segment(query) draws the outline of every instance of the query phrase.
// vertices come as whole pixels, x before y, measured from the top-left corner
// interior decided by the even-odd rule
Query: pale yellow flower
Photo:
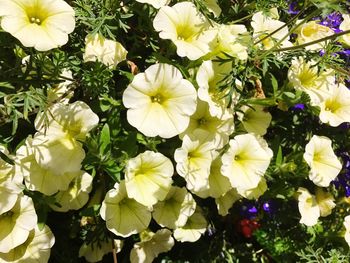
[[[22,244],[9,251],[8,253],[0,253],[0,262],[23,263],[21,262],[30,263],[47,263],[49,259],[50,255],[51,249],[55,242],[55,238],[49,227],[46,224],[43,229],[39,230],[38,226],[31,230],[26,241]]]
[[[299,186],[298,193],[299,193],[298,200],[298,205],[299,211],[301,215],[300,223],[304,224],[308,226],[312,226],[316,224],[320,215],[320,210],[317,203],[315,196],[310,194],[308,190],[304,188],[300,187]]]
[[[101,34],[97,34],[93,35],[88,35],[85,39],[85,51],[83,57],[84,62],[94,61],[98,61],[110,67],[114,67],[121,62],[125,60],[127,55],[127,50],[119,42],[112,40],[104,38]]]
[[[51,208],[56,211],[62,212],[66,212],[69,210],[77,210],[81,208],[88,202],[89,198],[89,194],[92,189],[92,185],[93,177],[89,174],[83,171],[79,171],[75,177],[70,183],[67,190],[61,191],[55,195],[55,200],[61,206],[51,205]]]
[[[296,90],[300,90],[306,92],[309,96],[311,100],[311,104],[316,106],[331,95],[330,89],[335,83],[335,76],[333,70],[322,70],[320,73],[315,61],[304,61],[304,57],[299,57],[292,60],[292,64],[288,72],[288,78],[291,83]]]
[[[128,197],[133,198],[138,202],[146,206],[151,206],[164,199],[170,190],[172,182],[172,177],[174,170],[172,163],[169,159],[162,154],[150,151],[146,151],[127,161],[125,173],[125,185]]]
[[[24,243],[27,239],[30,233],[34,228],[37,224],[37,217],[32,199],[29,197],[24,195],[20,195],[17,200],[16,204],[10,210],[5,213],[0,215],[0,253],[7,253],[11,250],[20,245]]]
[[[334,34],[334,31],[328,27],[319,24],[315,21],[310,21],[301,25],[296,29],[296,34],[297,32],[298,36],[296,40],[299,45],[311,42]],[[319,50],[325,48],[325,47],[329,41],[322,41],[324,42],[319,42],[305,47],[306,50]]]
[[[330,182],[335,179],[341,170],[342,166],[341,162],[339,161],[332,148],[332,141],[327,137],[314,135],[306,146],[304,156],[303,154],[304,159],[309,166],[310,167],[309,178],[315,184],[322,187],[326,187],[329,186]]]
[[[230,140],[230,146],[227,152],[223,154],[222,159],[223,164],[221,170],[223,175],[229,178],[232,187],[240,188],[241,191],[256,188],[261,180],[270,163],[273,153],[271,149],[268,146],[265,140],[252,134],[242,134],[234,137],[234,139]]]
[[[316,190],[316,200],[320,210],[320,216],[324,217],[330,215],[332,211],[332,209],[336,206],[334,197],[329,193],[325,191],[323,191],[323,189],[318,187]]]
[[[160,225],[168,228],[173,229],[184,226],[186,224],[187,220],[195,211],[196,207],[196,203],[191,194],[187,191],[185,187],[181,188],[173,186],[164,200],[157,203],[153,208],[153,217],[156,222]]]
[[[183,139],[181,148],[175,150],[174,158],[177,164],[176,169],[179,175],[185,178],[187,184],[187,188],[191,191],[200,191],[207,188],[209,177],[210,171],[210,167],[211,163],[214,158],[214,152],[216,148],[212,141],[207,141],[207,132],[197,131],[193,137],[185,135]]]
[[[115,252],[115,253],[119,253],[121,250],[123,246],[123,241],[121,240],[114,239],[113,241],[109,239],[105,241],[100,241],[97,243],[89,244],[85,243],[80,247],[79,252],[79,257],[84,257],[87,262],[91,262],[92,263],[96,262],[100,262],[103,258],[104,255],[112,252],[113,250],[113,246],[112,242],[114,242]]]
[[[116,183],[113,189],[107,192],[104,200],[101,205],[100,214],[103,220],[105,220],[107,228],[113,233],[123,237],[127,237],[133,234],[139,233],[147,228],[151,220],[151,208],[144,206],[133,199],[128,198],[125,187],[125,182],[121,180],[120,184]]]
[[[236,188],[238,193],[239,194],[245,198],[250,199],[257,199],[262,195],[263,195],[266,190],[267,190],[267,186],[265,178],[261,178],[261,179],[257,187],[250,189],[240,188]]]
[[[241,197],[239,194],[238,194],[236,189],[234,188],[233,188],[221,196],[215,199],[216,204],[219,215],[224,216],[226,216],[229,212],[229,210],[235,202],[242,198]]]
[[[183,242],[196,242],[201,236],[201,235],[205,233],[207,226],[207,222],[205,218],[202,213],[202,210],[197,205],[197,208],[194,214],[188,218],[188,219],[186,223],[183,227],[175,229],[173,233],[174,238],[178,241]]]
[[[210,12],[214,14],[215,17],[219,17],[222,11],[219,5],[218,4],[217,0],[203,0],[204,5],[207,7]]]
[[[133,248],[130,253],[130,263],[152,263],[155,258],[161,253],[167,252],[171,250],[174,245],[174,240],[171,235],[173,233],[167,229],[161,229],[154,233],[146,230],[140,234],[141,240],[140,242],[135,243]]]
[[[212,116],[218,116],[219,119],[223,115],[229,104],[228,88],[226,90],[225,79],[230,73],[232,68],[232,63],[226,63],[214,62],[209,60],[203,62],[199,68],[196,76],[196,80],[199,86],[198,93],[198,98],[203,101],[206,101],[209,105],[209,111]]]
[[[39,113],[35,121],[35,126],[38,131],[50,137],[55,137],[56,133],[59,137],[64,133],[69,137],[83,141],[86,137],[87,133],[91,131],[95,127],[96,127],[99,121],[99,117],[95,114],[87,104],[81,101],[77,101],[69,104],[61,103],[57,103],[50,107],[46,113]]]
[[[348,14],[342,14],[343,19],[344,19],[342,23],[340,24],[339,29],[343,31],[350,30],[350,15]],[[346,35],[341,36],[340,41],[348,46],[350,46],[350,34],[346,34]]]
[[[144,73],[140,73],[136,75],[131,83],[124,92],[123,97],[123,102],[126,108],[128,108],[127,115],[127,119],[130,124],[135,127],[146,136],[154,137],[158,135],[163,138],[169,138],[177,135],[184,131],[188,126],[190,119],[196,108],[196,99],[197,95],[194,86],[187,80],[183,79],[181,72],[172,65],[164,64],[156,64],[149,67]]]
[[[190,122],[186,130],[178,136],[182,139],[186,135],[193,137],[197,131],[202,131],[207,132],[208,138],[207,136],[206,140],[211,141],[215,144],[217,148],[221,148],[229,141],[229,136],[233,133],[234,129],[233,115],[227,108],[223,109],[222,115],[212,116],[209,110],[209,104],[206,102],[198,99],[196,112],[190,117]]]
[[[247,106],[245,105],[241,107],[241,111],[237,111],[236,113],[244,128],[248,133],[253,133],[259,135],[265,135],[269,126],[271,122],[272,118],[271,114],[262,106],[257,105],[251,106]]]
[[[338,85],[334,85],[331,89],[331,93],[330,97],[328,97],[323,101],[319,105],[321,110],[319,116],[320,120],[324,123],[328,123],[329,125],[334,127],[338,126],[342,123],[346,122],[350,122],[350,90],[343,84],[339,83]]]
[[[33,47],[39,51],[46,51],[66,44],[68,40],[68,34],[74,30],[75,24],[74,11],[72,7],[62,0],[51,0],[53,1],[41,0],[32,1],[24,0],[0,0],[0,8],[1,26],[4,31],[8,32],[18,39],[25,47]]]
[[[187,57],[191,60],[196,60],[210,52],[210,43],[214,40],[216,33],[214,30],[208,30],[210,25],[208,20],[200,13],[192,2],[185,2],[176,3],[173,7],[165,6],[161,7],[155,18],[154,17],[153,25],[155,29],[159,34],[160,38],[165,39],[169,39],[174,43],[177,48],[177,54],[181,57]]]
[[[261,10],[253,15],[251,25],[253,29],[253,37],[256,39],[263,39],[259,45],[264,49],[270,49],[275,46],[277,42],[282,41],[277,47],[288,47],[293,45],[288,39],[282,40],[284,37],[289,35],[288,27],[287,26],[280,28],[286,24],[278,20],[278,13],[276,14],[276,10],[272,10],[269,16],[265,15]],[[278,31],[272,34],[276,29],[280,29]],[[264,38],[270,34],[272,35],[266,38]]]
[[[73,81],[68,79],[73,79],[72,73],[71,71],[67,69],[63,69],[63,70],[60,76],[67,78],[68,78],[57,85],[56,85],[47,91],[47,99],[49,103],[57,102],[61,102],[67,104],[68,104],[69,100],[74,94],[73,90],[69,90],[70,85],[72,85]]]

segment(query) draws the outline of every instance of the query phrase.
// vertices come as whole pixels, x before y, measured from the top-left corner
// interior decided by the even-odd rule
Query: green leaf
[[[101,133],[100,132],[99,145],[99,151],[101,155],[105,155],[110,149],[110,130],[108,124],[106,123],[103,127]]]
[[[282,164],[283,158],[282,149],[280,145],[278,151],[276,158],[276,163],[275,161],[276,166],[280,166]]]

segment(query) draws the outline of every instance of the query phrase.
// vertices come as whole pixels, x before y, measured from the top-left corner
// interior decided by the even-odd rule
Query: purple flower
[[[289,5],[289,8],[287,12],[288,14],[295,15],[299,13],[299,10],[297,10],[298,6],[298,3],[296,1],[292,1]]]
[[[340,24],[341,24],[343,19],[341,13],[337,12],[333,12],[323,19],[318,18],[318,19],[322,20],[318,23],[324,26],[326,26],[330,28],[336,33],[342,32],[341,31],[339,28]]]
[[[295,111],[301,110],[304,110],[305,109],[305,105],[301,103],[297,104],[296,104],[290,108]]]
[[[258,210],[255,204],[254,204],[250,202],[245,203],[247,204],[242,205],[241,210],[241,215],[246,218],[251,219],[256,218],[258,214]]]

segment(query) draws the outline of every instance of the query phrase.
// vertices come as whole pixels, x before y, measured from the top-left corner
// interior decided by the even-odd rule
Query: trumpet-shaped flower
[[[154,137],[158,135],[163,138],[169,138],[177,135],[184,131],[188,126],[190,119],[196,108],[196,91],[193,85],[188,81],[183,78],[180,71],[172,65],[164,64],[156,64],[149,67],[144,73],[140,73],[136,75],[131,83],[124,92],[123,97],[123,102],[125,107],[129,108],[127,112],[127,119],[130,124],[135,127],[146,136]]]
[[[298,193],[299,193],[298,200],[298,205],[299,211],[301,215],[300,223],[302,223],[308,226],[312,226],[316,224],[320,215],[320,210],[317,204],[317,202],[315,196],[311,195],[307,189],[300,187],[299,186]]]
[[[267,186],[265,178],[261,178],[261,179],[257,187],[250,189],[245,189],[237,188],[237,190],[238,194],[239,194],[245,198],[250,199],[257,199],[262,195],[263,195],[266,190],[267,190]]]
[[[62,136],[63,133],[65,133],[73,138],[80,140],[85,140],[86,134],[98,125],[99,119],[97,115],[93,112],[87,104],[81,101],[77,101],[69,104],[57,103],[48,109],[48,111],[46,114],[42,113],[38,115],[35,122],[35,126],[38,131],[51,137],[54,137],[57,133],[57,136]]]
[[[19,263],[23,262],[30,263],[47,263],[49,259],[50,255],[51,249],[55,242],[55,238],[49,227],[46,224],[43,229],[39,230],[38,226],[31,230],[27,239],[24,243],[18,246],[11,250],[7,253],[0,253],[0,262]]]
[[[142,3],[146,3],[152,5],[154,8],[159,9],[161,7],[169,4],[170,0],[136,0],[137,2]]]
[[[138,202],[146,206],[151,206],[164,199],[170,190],[172,182],[172,177],[174,170],[172,163],[169,159],[160,153],[149,151],[147,151],[129,160],[126,166],[125,177],[125,186],[129,198],[133,198]]]
[[[218,198],[223,195],[227,192],[232,188],[228,178],[222,175],[221,170],[222,163],[221,159],[222,158],[218,156],[218,153],[215,154],[216,158],[212,161],[210,168],[210,171],[208,183],[207,188],[200,191],[195,192],[195,194],[202,198],[212,197],[214,198]]]
[[[306,146],[304,156],[303,154],[304,159],[310,168],[309,177],[313,182],[315,184],[322,187],[326,187],[329,186],[330,182],[335,179],[341,170],[342,166],[340,161],[339,161],[332,148],[332,144],[331,140],[327,137],[314,135]]]
[[[212,45],[212,50],[206,57],[214,58],[215,57],[223,58],[227,58],[227,54],[232,57],[235,57],[241,60],[246,60],[248,57],[247,46],[248,48],[248,40],[249,38],[247,34],[247,28],[243,25],[226,25],[222,24],[216,26],[217,33],[216,40]]]
[[[270,124],[272,119],[272,117],[270,113],[266,111],[264,107],[257,105],[255,106],[245,106],[241,107],[241,112],[237,112],[238,117],[240,121],[241,121],[244,128],[248,133],[253,133],[259,135],[265,135]]]
[[[85,153],[82,147],[82,144],[73,138],[67,133],[63,132],[58,132],[56,133],[49,133],[45,135],[44,133],[36,133],[33,138],[31,142],[31,146],[34,156],[35,160],[40,167],[49,171],[56,175],[62,175],[66,173],[74,173],[80,171],[82,161],[85,157]]]
[[[18,197],[17,201],[13,208],[5,213],[0,215],[0,253],[7,253],[11,250],[20,245],[24,243],[27,239],[29,235],[31,230],[33,230],[37,223],[37,217],[32,199],[30,197],[22,195]]]
[[[184,177],[187,183],[187,188],[191,191],[200,191],[206,188],[208,184],[211,163],[214,158],[214,152],[216,148],[212,141],[207,141],[207,132],[198,131],[194,137],[192,138],[186,135],[184,136],[181,148],[175,150],[174,158],[177,164],[176,166],[176,170],[180,176]]]
[[[51,208],[56,211],[62,212],[66,212],[69,210],[77,210],[83,207],[87,202],[89,198],[89,194],[92,188],[93,177],[89,174],[83,171],[79,171],[74,179],[70,183],[67,190],[58,192],[55,196],[56,202],[60,204],[60,206],[52,205],[51,204]]]
[[[242,198],[241,197],[239,194],[238,194],[236,189],[234,188],[233,188],[221,196],[215,199],[216,204],[217,206],[218,212],[221,216],[225,216],[228,214],[229,210],[235,202]]]
[[[231,135],[234,130],[233,116],[227,109],[223,109],[223,115],[214,117],[209,113],[209,105],[208,103],[198,99],[196,112],[190,117],[190,121],[189,125],[185,131],[179,136],[181,139],[186,135],[193,137],[198,130],[206,132],[208,136],[206,140],[211,141],[215,144],[217,148],[221,148],[227,143],[229,139],[229,135]]]
[[[0,8],[1,26],[4,31],[8,32],[18,39],[25,47],[33,47],[39,51],[46,51],[66,44],[68,40],[68,34],[74,30],[75,24],[74,11],[72,7],[62,0],[54,0],[50,1],[42,0],[33,1],[21,0],[0,0]]]
[[[177,54],[181,57],[187,57],[191,60],[195,60],[207,54],[210,50],[210,44],[214,39],[217,33],[213,30],[209,30],[209,21],[200,13],[192,2],[185,1],[178,3],[171,7],[167,6],[162,6],[154,19],[153,24],[155,29],[159,34],[160,38],[165,39],[169,39],[174,43],[177,48]]]
[[[38,191],[46,195],[51,195],[55,193],[60,190],[66,190],[71,181],[79,174],[75,173],[63,173],[58,175],[49,169],[44,168],[38,164],[35,158],[32,146],[32,138],[28,137],[24,145],[19,148],[16,153],[16,174],[23,174],[26,186],[29,190],[34,191]]]
[[[197,208],[193,215],[189,217],[186,223],[183,227],[175,229],[173,233],[174,238],[178,241],[183,242],[196,242],[201,236],[201,235],[205,233],[207,225],[207,221],[206,220],[202,213],[202,210],[197,205]]]
[[[316,21],[309,21],[311,22],[304,23],[296,29],[296,34],[297,32],[298,36],[296,40],[299,45],[307,43],[318,40],[320,39],[334,34],[334,31],[328,27],[320,24],[316,23]],[[306,50],[318,50],[322,49],[326,46],[329,41],[322,41],[305,47]]]
[[[114,67],[121,62],[125,60],[127,55],[127,50],[119,42],[112,40],[104,38],[101,34],[97,34],[93,35],[88,35],[85,39],[85,51],[83,57],[84,62],[94,61],[98,61],[110,67]]]
[[[343,14],[342,16],[344,20],[342,20],[344,21],[340,24],[339,29],[343,31],[350,30],[350,15],[348,14]],[[350,34],[346,34],[342,36],[341,35],[340,41],[348,46],[350,46]]]
[[[327,192],[322,190],[322,188],[317,188],[316,191],[316,201],[319,207],[320,211],[320,216],[324,217],[330,215],[332,211],[332,209],[336,206],[334,198],[331,194]]]
[[[209,105],[209,111],[212,116],[218,116],[218,118],[223,115],[229,104],[228,91],[225,86],[225,78],[230,74],[232,67],[231,63],[224,63],[214,62],[210,61],[204,61],[198,70],[196,78],[199,87],[198,92],[198,98],[203,101],[206,101]]]
[[[306,92],[309,96],[311,100],[311,105],[317,105],[331,95],[330,89],[335,83],[335,76],[333,71],[329,70],[318,72],[318,68],[315,61],[310,61],[306,62],[303,57],[301,57],[292,59],[292,64],[288,72],[288,78],[291,83],[296,90],[300,90]]]
[[[269,148],[265,140],[252,134],[235,135],[234,139],[230,140],[230,146],[227,152],[222,157],[222,166],[221,171],[223,175],[229,178],[232,187],[240,188],[241,191],[256,188],[268,167],[273,154],[272,150]]]
[[[196,203],[191,194],[187,191],[185,187],[181,188],[173,186],[164,200],[157,203],[153,208],[153,217],[158,224],[164,227],[172,229],[186,225],[187,220],[195,211],[196,207]]]
[[[292,46],[291,42],[287,39],[283,40],[284,37],[289,35],[288,27],[286,26],[284,22],[277,20],[278,16],[277,10],[270,10],[270,16],[266,16],[262,11],[258,12],[253,15],[251,25],[253,29],[253,37],[257,39],[261,40],[261,45],[263,49],[270,49],[276,45],[277,45],[277,42],[282,41],[278,46],[281,47],[285,47]]]
[[[207,7],[210,12],[214,14],[215,17],[219,17],[222,11],[219,5],[218,4],[217,0],[203,0],[204,5]]]
[[[128,198],[125,187],[125,181],[121,181],[120,184],[116,183],[114,187],[115,189],[108,191],[103,202],[100,211],[100,215],[106,222],[107,227],[111,232],[115,234],[123,237],[127,237],[133,234],[136,234],[146,229],[151,221],[151,212],[149,207],[144,206],[133,199]]]
[[[321,110],[319,117],[323,123],[327,123],[331,126],[335,127],[345,122],[350,122],[350,90],[344,85],[340,83],[340,84],[333,86],[331,90],[331,95],[319,104]]]
[[[130,263],[152,263],[155,258],[161,253],[167,252],[171,250],[174,245],[174,240],[171,235],[171,231],[167,229],[161,229],[154,233],[146,230],[140,234],[141,242],[135,243],[133,248],[130,253]]]
[[[83,243],[79,250],[79,257],[84,257],[87,262],[100,262],[103,258],[104,255],[112,252],[113,250],[113,246],[115,249],[115,253],[119,253],[121,250],[123,246],[123,241],[121,240],[114,239],[113,241],[109,239],[105,241],[99,241],[99,243],[95,243],[91,244]],[[112,242],[114,242],[114,246],[113,244]]]

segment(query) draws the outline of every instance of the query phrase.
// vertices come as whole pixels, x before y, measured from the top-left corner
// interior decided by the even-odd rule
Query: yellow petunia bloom
[[[75,26],[75,13],[72,7],[62,0],[50,0],[52,1],[42,0],[31,1],[25,0],[0,0],[0,8],[1,26],[4,31],[8,32],[18,39],[25,47],[33,47],[39,51],[46,51],[66,44],[68,40],[68,34],[74,30]]]
[[[187,57],[191,60],[196,60],[210,52],[210,44],[214,39],[217,33],[213,30],[209,30],[210,25],[208,20],[199,12],[193,3],[185,1],[178,3],[171,7],[167,6],[162,6],[154,19],[153,24],[155,29],[159,34],[160,38],[165,39],[169,39],[174,43],[177,48],[177,54],[181,57]]]
[[[329,125],[334,127],[338,126],[342,123],[346,122],[350,122],[350,91],[345,85],[341,83],[333,86],[331,90],[331,95],[319,104],[321,110],[319,116],[320,120],[324,123],[328,123]]]
[[[343,224],[346,230],[345,229],[345,233],[344,236],[345,240],[350,247],[350,215],[349,215],[345,217],[344,220]]]
[[[240,108],[241,112],[237,111],[236,113],[244,128],[248,133],[253,133],[259,135],[265,135],[269,126],[271,122],[272,118],[271,114],[262,106],[257,105],[253,106],[247,106],[245,105]]]
[[[301,187],[300,186],[297,192],[298,192],[298,208],[301,215],[300,223],[304,224],[308,226],[312,226],[316,224],[320,215],[320,210],[317,203],[315,196],[309,193],[310,192],[306,189]]]
[[[159,9],[161,7],[169,4],[170,0],[135,0],[140,3],[144,3],[152,5],[154,8]]]
[[[309,166],[310,167],[309,178],[315,184],[322,187],[326,187],[329,186],[330,182],[335,179],[341,170],[342,166],[341,162],[339,161],[332,148],[332,141],[327,137],[314,135],[306,146],[305,148],[305,152],[303,156],[304,159]]]
[[[130,124],[135,127],[146,136],[154,137],[158,135],[163,138],[168,138],[176,136],[185,130],[188,126],[190,120],[190,116],[195,112],[196,108],[197,95],[194,86],[187,80],[183,79],[181,72],[174,66],[167,64],[156,64],[149,67],[144,73],[140,73],[136,75],[131,83],[124,92],[123,97],[123,103],[127,109],[127,119]]]
[[[342,23],[340,24],[339,29],[343,31],[350,30],[350,15],[348,14],[342,14],[343,19],[344,19]],[[346,35],[341,36],[340,41],[348,46],[350,46],[350,34],[346,34]]]

